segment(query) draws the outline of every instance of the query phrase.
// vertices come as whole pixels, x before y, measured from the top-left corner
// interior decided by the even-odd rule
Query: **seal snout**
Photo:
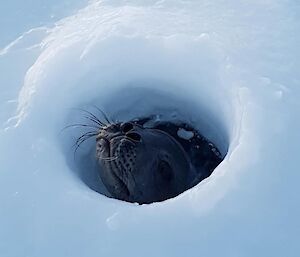
[[[134,142],[140,142],[141,140],[141,136],[136,130],[135,126],[131,123],[129,122],[125,122],[127,123],[123,123],[120,128],[121,132],[125,135],[126,138]]]
[[[124,133],[131,132],[129,131],[133,130],[134,127],[132,123],[128,122],[124,122],[126,123],[121,124],[120,130]]]
[[[98,159],[107,160],[108,157],[120,158],[129,154],[127,152],[130,147],[132,149],[137,146],[138,143],[142,141],[141,130],[137,125],[129,122],[122,123],[112,124],[101,129],[96,139],[97,143],[97,155]]]
[[[141,142],[142,137],[138,130],[141,129],[136,125],[135,124],[128,122],[124,122],[126,123],[117,124],[113,124],[102,130],[100,134],[101,135],[107,138],[110,142],[115,138],[119,136],[124,138],[134,143]]]

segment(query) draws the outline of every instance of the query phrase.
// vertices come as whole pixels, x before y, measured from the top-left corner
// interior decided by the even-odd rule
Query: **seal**
[[[165,131],[153,128],[145,128],[138,123],[130,122],[124,122],[110,125],[101,129],[96,139],[96,156],[100,165],[100,176],[106,188],[113,197],[122,200],[130,202],[136,202],[141,204],[162,201],[176,196],[188,188],[190,181],[189,177],[191,168],[189,157],[181,144]]]
[[[176,196],[199,183],[210,175],[223,159],[222,155],[215,145],[204,137],[189,124],[176,120],[162,121],[159,115],[153,115],[120,122],[111,120],[102,110],[95,106],[105,120],[100,119],[90,111],[79,109],[84,114],[83,118],[87,119],[90,123],[79,123],[70,125],[64,128],[80,127],[88,130],[76,139],[74,157],[78,148],[90,138],[96,137],[96,166],[87,173],[85,168],[82,177],[90,188],[102,194],[118,199],[130,202],[136,202],[140,204],[163,201]],[[97,182],[97,178],[99,174],[103,183]],[[103,184],[107,190],[109,195],[103,189]],[[92,173],[93,180],[89,179]]]
[[[96,157],[98,161],[101,179],[111,196],[117,199],[142,204],[163,201],[176,196],[197,184],[202,180],[208,177],[222,160],[222,156],[216,147],[202,136],[190,126],[184,123],[177,124],[165,121],[153,122],[153,117],[136,119],[128,122],[110,123],[100,129],[96,138]]]

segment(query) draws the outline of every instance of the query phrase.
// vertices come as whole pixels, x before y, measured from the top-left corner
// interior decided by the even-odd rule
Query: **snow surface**
[[[192,131],[188,131],[182,128],[179,128],[177,132],[177,135],[181,138],[187,140],[191,139],[192,137],[193,139],[194,133]]]
[[[300,173],[299,168],[300,120],[299,88],[300,2],[293,0],[255,0],[251,1],[209,0],[196,1],[180,0],[140,1],[134,0],[86,1],[54,1],[41,4],[45,1],[30,1],[29,5],[16,1],[1,3],[1,27],[0,46],[6,44],[8,39],[31,27],[35,27],[0,50],[0,207],[0,256],[44,256],[239,256],[299,256],[300,215],[299,188]],[[186,119],[217,145],[226,157],[210,177],[178,197],[164,202],[141,206],[110,199],[92,190],[87,184],[89,170],[93,168],[90,162],[92,141],[84,145],[73,159],[72,143],[82,131],[77,129],[63,130],[65,126],[82,120],[81,114],[76,108],[92,108],[94,103],[114,118],[121,120],[155,112]],[[26,16],[18,15],[21,10]]]

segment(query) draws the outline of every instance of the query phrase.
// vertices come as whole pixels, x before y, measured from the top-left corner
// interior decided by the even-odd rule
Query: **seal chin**
[[[134,178],[132,174],[134,167],[135,160],[136,156],[136,143],[133,139],[128,138],[124,135],[112,135],[108,133],[102,132],[97,138],[97,148],[96,153],[98,160],[101,164],[102,168],[102,172],[100,174],[103,181],[109,188],[108,188],[113,197],[121,200],[130,201],[130,194],[134,187]]]
[[[118,199],[128,201],[129,197],[129,191],[127,186],[123,178],[120,173],[119,169],[116,168],[117,157],[111,154],[112,153],[111,149],[116,147],[116,139],[112,142],[106,138],[102,138],[97,140],[97,148],[96,153],[99,163],[101,163],[102,169],[100,175],[103,182],[112,196]]]

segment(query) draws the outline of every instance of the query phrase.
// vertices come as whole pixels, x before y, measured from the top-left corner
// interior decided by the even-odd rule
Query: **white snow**
[[[69,6],[68,1],[48,3],[46,16],[38,0],[26,5],[14,1],[1,11],[3,20],[17,19],[16,10],[35,16],[32,6],[39,15],[36,21],[21,15],[19,24],[2,25],[0,61],[0,256],[58,257],[63,256],[164,256],[298,256],[300,227],[299,181],[300,107],[299,73],[300,5],[295,0],[241,1],[219,0],[213,1],[131,0],[89,1],[84,8],[78,9],[85,1],[78,1],[69,8],[56,14],[57,6]],[[95,169],[92,160],[92,140],[81,147],[74,159],[72,144],[83,131],[77,128],[62,130],[65,126],[83,121],[82,113],[75,108],[86,108],[96,113],[93,103],[103,109],[112,118],[121,120],[145,114],[159,113],[166,118],[185,118],[218,146],[223,154],[228,153],[223,161],[209,178],[176,198],[160,203],[139,206],[107,198],[89,188],[94,178],[86,174]],[[9,44],[6,39],[12,36],[18,39]],[[24,33],[18,38],[21,28]]]
[[[179,128],[177,132],[177,135],[181,138],[187,140],[191,139],[194,135],[195,134],[191,131],[188,131],[182,128]]]

